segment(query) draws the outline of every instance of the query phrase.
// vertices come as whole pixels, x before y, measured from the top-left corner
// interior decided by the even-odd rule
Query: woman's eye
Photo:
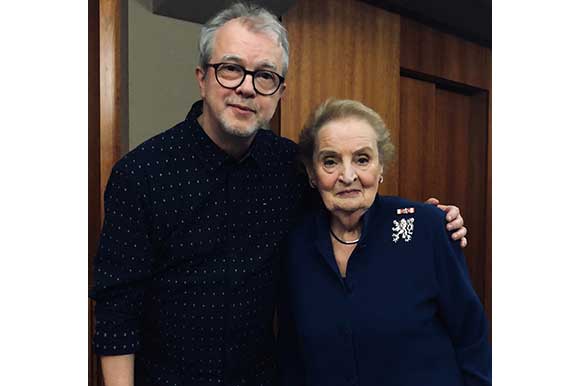
[[[357,159],[357,163],[361,165],[367,165],[369,163],[369,159],[366,157],[361,157]]]
[[[323,165],[326,167],[331,167],[337,164],[336,163],[333,159],[326,159],[324,160],[323,161]]]

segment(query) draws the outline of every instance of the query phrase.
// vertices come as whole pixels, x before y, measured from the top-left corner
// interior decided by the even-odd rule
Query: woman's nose
[[[346,166],[348,167],[345,167],[341,174],[339,178],[344,184],[350,184],[357,180],[357,175],[355,171],[352,167]]]

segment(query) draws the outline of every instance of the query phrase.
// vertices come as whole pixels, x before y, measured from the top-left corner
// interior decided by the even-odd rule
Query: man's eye
[[[263,80],[267,80],[269,81],[274,79],[274,74],[269,72],[263,71],[256,73],[256,77]]]
[[[220,68],[224,71],[233,72],[239,72],[240,70],[238,66],[231,64],[225,64]]]

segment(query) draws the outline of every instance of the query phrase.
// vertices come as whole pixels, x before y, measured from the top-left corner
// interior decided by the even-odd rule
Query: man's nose
[[[246,74],[242,83],[236,88],[236,92],[243,95],[245,97],[252,97],[256,95],[256,93],[253,84],[253,79],[252,75],[248,74]]]

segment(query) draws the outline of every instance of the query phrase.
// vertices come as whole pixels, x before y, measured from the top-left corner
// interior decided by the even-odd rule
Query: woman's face
[[[383,171],[383,167],[379,159],[376,134],[373,128],[364,120],[357,118],[344,118],[327,123],[319,130],[313,155],[312,170],[307,171],[317,188],[327,209],[331,211],[342,211],[351,212],[369,208],[372,204],[378,190],[379,180]]]

